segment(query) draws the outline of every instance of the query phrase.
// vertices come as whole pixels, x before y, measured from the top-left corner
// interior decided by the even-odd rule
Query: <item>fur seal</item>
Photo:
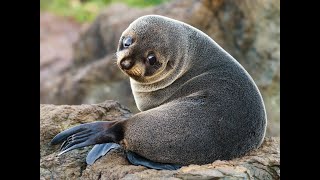
[[[113,143],[119,144],[129,152],[133,152],[142,157],[153,162],[183,165],[211,163],[216,160],[227,160],[241,156],[251,150],[259,147],[264,139],[266,128],[266,113],[262,97],[252,78],[242,66],[213,40],[203,32],[183,22],[157,15],[147,15],[137,19],[123,32],[119,42],[117,53],[117,63],[121,70],[129,76],[132,90],[137,106],[141,112],[126,120],[109,122],[101,121],[78,125],[60,133],[52,139],[51,144],[63,143],[60,154],[78,148],[94,144]]]

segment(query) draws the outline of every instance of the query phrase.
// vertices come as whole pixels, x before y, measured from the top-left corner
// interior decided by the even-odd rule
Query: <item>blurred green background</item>
[[[119,2],[127,4],[128,6],[142,8],[157,5],[170,0],[41,0],[40,3],[40,10],[42,11],[46,11],[51,12],[58,15],[74,18],[76,21],[81,22],[89,22],[93,20],[98,14],[100,10],[113,3],[119,3]]]

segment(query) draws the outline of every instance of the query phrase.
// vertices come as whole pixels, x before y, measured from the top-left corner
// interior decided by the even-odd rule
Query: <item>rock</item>
[[[131,165],[126,159],[122,149],[112,151],[105,156],[99,159],[92,166],[85,164],[85,157],[92,146],[71,151],[60,156],[57,156],[59,146],[49,146],[48,144],[53,137],[58,133],[72,126],[97,120],[121,120],[126,119],[132,116],[129,110],[125,107],[114,101],[106,101],[102,103],[89,105],[85,104],[81,105],[56,105],[40,104],[40,111],[40,179],[114,179],[133,180],[166,179],[172,180],[187,179],[280,179],[280,142],[279,138],[266,138],[263,144],[260,148],[249,153],[245,156],[228,161],[222,161],[218,160],[210,164],[202,165],[194,165],[184,166],[180,169],[175,171],[146,169],[145,167]]]
[[[103,58],[98,61],[93,62],[89,65],[75,70],[71,70],[67,72],[61,76],[58,76],[53,80],[57,80],[51,84],[53,86],[43,86],[41,93],[43,93],[42,96],[46,96],[46,99],[51,99],[49,103],[56,104],[80,104],[84,103],[88,104],[97,103],[101,102],[108,98],[118,101],[123,104],[134,104],[134,100],[131,94],[131,89],[129,85],[129,79],[122,73],[118,73],[119,70],[112,55]],[[136,113],[138,111],[136,107],[129,107],[135,110]]]
[[[93,61],[97,61],[107,55],[114,54],[116,51],[119,39],[121,34],[133,20],[140,16],[147,14],[152,12],[150,8],[144,9],[130,8],[123,4],[114,4],[109,7],[100,13],[100,15],[96,18],[94,22],[80,33],[79,40],[73,44],[74,60],[74,64],[77,66],[82,66],[87,64]]]
[[[72,64],[73,53],[72,50],[72,45],[78,38],[81,25],[70,19],[55,16],[47,12],[41,12],[40,15],[40,81],[41,87],[51,87],[56,85],[54,78],[58,76],[68,69]],[[51,98],[47,98],[47,96],[40,94],[41,98],[40,102],[41,101],[51,101]]]
[[[131,91],[128,79],[114,64],[115,59],[114,55],[121,34],[133,20],[143,15],[150,14],[159,14],[174,18],[192,25],[203,31],[211,37],[242,64],[250,74],[258,85],[264,99],[267,111],[268,121],[267,136],[280,136],[280,116],[280,2],[276,0],[266,1],[261,0],[255,1],[209,0],[191,1],[175,0],[158,6],[142,9],[134,8],[130,8],[122,4],[114,4],[104,10],[89,27],[88,25],[80,34],[79,40],[74,43],[73,48],[73,62],[70,69],[60,75],[47,81],[51,83],[42,84],[40,89],[41,103],[67,104],[98,103],[108,99],[114,99],[127,106],[134,112],[138,112]]]
[[[279,76],[280,50],[280,2],[276,0],[268,1],[259,0],[254,2],[246,0],[244,1],[219,0],[184,1],[178,0],[152,8],[142,9],[129,8],[121,4],[116,4],[108,8],[100,14],[88,29],[80,35],[80,39],[75,43],[73,48],[75,53],[74,60],[77,65],[84,61],[94,61],[108,54],[116,52],[117,44],[121,34],[133,20],[141,16],[152,13],[167,16],[190,24],[203,31],[211,37],[239,61],[250,73],[255,79],[260,86],[266,86],[271,84],[274,77]],[[88,41],[91,38],[96,38],[96,40]],[[87,51],[88,47],[93,51]],[[99,52],[103,50],[105,53]],[[96,57],[99,53],[100,57]],[[127,13],[120,13],[122,11]]]

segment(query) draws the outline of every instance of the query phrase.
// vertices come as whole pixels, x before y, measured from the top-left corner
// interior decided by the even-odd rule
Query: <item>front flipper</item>
[[[66,130],[58,134],[52,139],[51,144],[52,145],[58,144],[62,142],[63,142],[60,149],[61,152],[57,155],[60,155],[72,150],[75,149],[91,145],[98,144],[106,143],[110,142],[114,142],[115,138],[115,136],[112,131],[112,127],[116,122],[101,121],[97,121],[97,122],[88,123],[79,125],[76,126]]]
[[[86,163],[90,165],[91,165],[98,159],[103,156],[107,153],[112,149],[116,149],[120,147],[120,145],[115,143],[108,143],[104,144],[98,144],[93,147],[88,154],[86,158]]]
[[[180,165],[170,164],[166,164],[162,163],[154,162],[143,157],[133,152],[129,151],[128,151],[126,155],[127,155],[127,159],[130,160],[128,161],[135,165],[141,165],[146,167],[149,168],[160,170],[176,170],[182,167]]]

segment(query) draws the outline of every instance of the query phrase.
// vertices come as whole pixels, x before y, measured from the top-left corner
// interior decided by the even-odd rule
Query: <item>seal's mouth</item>
[[[145,68],[143,64],[139,62],[135,62],[135,63],[129,66],[125,65],[127,64],[123,65],[124,63],[128,63],[125,61],[120,61],[120,63],[117,63],[122,72],[123,72],[132,78],[137,80],[143,78],[145,73]],[[128,67],[130,68],[125,68],[123,67]],[[121,62],[125,62],[122,64],[121,63]]]
[[[139,77],[143,76],[143,68],[141,67],[137,64],[135,65],[131,68],[132,69],[126,70],[124,71],[130,76],[137,77]]]

